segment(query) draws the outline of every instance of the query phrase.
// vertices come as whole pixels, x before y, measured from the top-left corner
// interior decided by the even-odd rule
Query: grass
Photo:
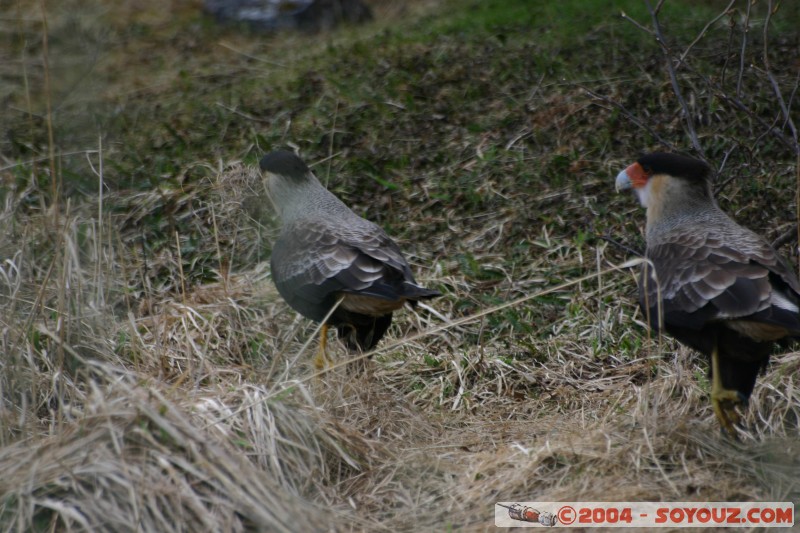
[[[491,529],[494,501],[537,500],[797,501],[798,352],[779,354],[756,387],[739,444],[722,437],[709,405],[705,361],[667,338],[651,338],[635,305],[635,269],[614,269],[643,248],[643,213],[632,198],[614,195],[612,178],[643,150],[693,147],[655,38],[619,16],[621,9],[647,29],[653,26],[641,2],[560,2],[419,0],[402,4],[374,1],[375,22],[320,35],[264,35],[213,25],[193,4],[46,2],[50,95],[45,90],[40,6],[17,2],[1,24],[0,94],[4,98],[0,172],[0,524],[3,530],[360,530]],[[268,257],[276,228],[254,165],[265,150],[295,144],[323,181],[359,213],[382,225],[400,242],[420,282],[445,294],[418,313],[402,312],[364,372],[342,365],[316,379],[312,374],[314,325],[287,309],[269,279]],[[774,240],[793,228],[797,163],[775,94],[761,70],[764,2],[753,5],[743,71],[738,70],[745,2],[698,41],[676,72],[705,155],[719,169],[720,203],[741,222]],[[776,80],[787,100],[796,88],[797,6],[784,2],[771,20],[768,53]],[[660,18],[668,47],[682,52],[728,3],[667,0]],[[797,265],[793,243],[780,250]]]

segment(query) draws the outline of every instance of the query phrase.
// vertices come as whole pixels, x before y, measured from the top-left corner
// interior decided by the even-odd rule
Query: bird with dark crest
[[[711,396],[712,407],[723,429],[733,436],[740,417],[736,406],[746,406],[759,373],[768,362],[775,345],[800,335],[800,284],[794,272],[765,239],[735,222],[720,209],[712,193],[711,171],[708,165],[700,160],[672,153],[651,153],[642,157],[617,175],[616,190],[633,189],[646,212],[646,263],[639,282],[639,303],[653,329],[662,330],[710,358]]]
[[[260,163],[268,194],[281,218],[280,233],[272,248],[271,263],[272,276],[279,293],[294,310],[312,320],[322,323],[319,352],[314,365],[321,369],[327,360],[326,345],[328,326],[336,327],[339,337],[351,352],[366,352],[375,347],[390,326],[393,312],[408,304],[414,306],[418,300],[441,296],[438,291],[419,286],[397,244],[377,225],[357,215],[333,194],[326,189],[303,161],[294,153],[287,151],[274,151],[264,156]]]

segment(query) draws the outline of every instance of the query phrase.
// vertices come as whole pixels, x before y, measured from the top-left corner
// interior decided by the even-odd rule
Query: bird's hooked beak
[[[617,192],[629,189],[634,187],[638,189],[645,186],[649,177],[641,165],[637,162],[635,162],[619,173],[616,178],[615,187]]]
[[[627,173],[627,168],[618,174],[616,178],[615,185],[616,192],[618,192],[632,188],[632,183]]]
[[[628,169],[632,167],[628,167],[617,175],[617,179],[614,183],[614,187],[618,192],[627,190],[634,186],[630,176],[628,174]]]

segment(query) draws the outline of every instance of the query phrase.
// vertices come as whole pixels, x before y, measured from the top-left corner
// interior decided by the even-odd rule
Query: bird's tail
[[[433,298],[442,296],[442,293],[436,290],[425,288],[409,282],[404,282],[402,296],[409,300],[413,301]]]

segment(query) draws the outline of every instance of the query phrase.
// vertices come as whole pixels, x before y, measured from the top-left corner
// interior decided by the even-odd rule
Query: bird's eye
[[[652,168],[648,166],[643,166],[643,170],[646,175],[651,175],[652,173]]]

